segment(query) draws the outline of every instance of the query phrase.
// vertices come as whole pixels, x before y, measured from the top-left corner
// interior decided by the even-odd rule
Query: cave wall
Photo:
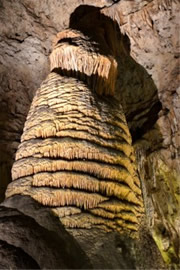
[[[29,0],[20,1],[0,0],[0,99],[1,103],[0,126],[0,198],[2,202],[7,184],[11,181],[11,167],[14,160],[14,155],[19,143],[28,110],[35,92],[48,73],[49,67],[48,57],[51,51],[51,44],[56,33],[69,26],[72,13],[80,6],[92,6],[101,7],[100,12],[114,20],[117,25],[116,32],[120,30],[121,34],[118,57],[119,71],[116,89],[116,96],[123,105],[132,135],[137,155],[137,161],[142,182],[149,227],[166,261],[170,263],[174,260],[177,264],[178,243],[178,229],[180,225],[179,217],[179,186],[178,182],[180,170],[178,159],[180,142],[179,141],[179,129],[180,109],[179,104],[180,88],[178,88],[178,59],[179,40],[178,31],[179,23],[178,18],[179,2],[174,0],[132,1],[105,1],[75,0],[63,1],[53,0],[45,1],[41,0],[37,1]]]
[[[114,16],[106,9],[107,14],[108,13],[119,21],[121,32],[127,34],[130,40],[131,46],[131,55],[135,61],[142,65],[151,77],[157,88],[158,94],[158,98],[162,107],[157,114],[155,107],[147,117],[149,122],[155,112],[158,116],[155,123],[146,130],[134,143],[137,155],[138,164],[143,186],[146,210],[149,225],[155,240],[161,251],[164,260],[169,263],[174,261],[178,264],[179,242],[179,230],[180,224],[179,213],[179,204],[180,200],[179,193],[180,170],[179,155],[180,138],[179,125],[180,100],[179,85],[179,37],[178,33],[179,21],[179,5],[178,1],[152,1],[143,7],[121,2],[119,3]],[[141,92],[143,98],[146,91]],[[134,119],[138,120],[138,113]]]

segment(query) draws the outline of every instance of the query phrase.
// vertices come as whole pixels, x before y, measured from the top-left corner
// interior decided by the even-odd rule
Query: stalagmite
[[[122,108],[116,101],[114,96],[117,67],[117,63],[113,55],[107,55],[102,51],[103,45],[99,48],[97,43],[90,41],[88,37],[76,30],[68,29],[58,34],[55,40],[50,58],[51,63],[50,68],[51,72],[36,93],[29,112],[12,171],[13,182],[9,186],[6,193],[6,198],[16,194],[29,195],[43,205],[52,207],[52,211],[57,215],[66,228],[96,228],[106,231],[114,231],[132,233],[137,232],[143,210],[143,205],[139,178],[137,176],[135,159],[130,134]]]

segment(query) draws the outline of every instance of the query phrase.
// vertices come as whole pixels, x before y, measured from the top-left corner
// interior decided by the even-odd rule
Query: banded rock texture
[[[63,75],[72,76],[84,81],[89,85],[91,89],[95,91],[99,94],[114,95],[116,78],[117,72],[117,62],[113,57],[109,55],[109,50],[105,40],[103,36],[99,30],[101,38],[97,41],[93,41],[87,36],[86,36],[79,31],[71,29],[67,30],[59,33],[54,41],[54,47],[52,52],[50,56],[50,61],[51,65],[50,69],[60,68]],[[100,54],[102,50],[105,55]]]
[[[57,215],[66,228],[100,228],[104,231],[110,231],[127,232],[133,235],[138,229],[140,220],[143,210],[140,182],[136,172],[136,166],[134,154],[131,142],[131,137],[122,108],[114,98],[106,95],[113,95],[116,70],[115,59],[111,56],[102,55],[90,46],[88,40],[78,32],[67,30],[58,35],[58,40],[51,55],[51,72],[36,93],[30,109],[21,139],[21,143],[16,154],[16,160],[13,166],[12,173],[13,182],[9,185],[6,193],[7,197],[17,194],[29,195],[43,205],[52,207],[52,211]],[[77,43],[81,44],[77,49]],[[94,85],[94,92],[92,86]]]
[[[123,41],[120,45],[115,42],[113,37],[114,31],[108,28],[108,24],[104,25],[105,32],[114,45],[118,45],[117,49],[119,54],[116,93],[119,98],[119,102],[123,105],[124,110],[133,141],[138,143],[137,154],[137,161],[144,188],[144,197],[148,222],[148,227],[157,243],[166,262],[170,264],[174,262],[179,263],[178,250],[179,243],[178,232],[180,226],[179,217],[179,180],[176,172],[179,167],[178,150],[179,144],[178,139],[180,118],[179,109],[180,88],[178,88],[179,66],[178,62],[179,40],[178,32],[179,28],[179,0],[160,0],[140,1],[122,0],[118,2],[89,0],[51,0],[47,1],[21,0],[0,0],[0,55],[0,75],[1,111],[0,184],[0,200],[3,200],[7,183],[11,181],[10,171],[19,142],[25,119],[35,91],[48,74],[49,70],[48,57],[52,38],[59,30],[74,26],[69,22],[73,11],[74,18],[80,24],[84,26],[84,22],[80,21],[81,16],[90,18],[94,22],[93,33],[98,26],[94,19],[94,14],[89,14],[89,4],[95,8],[109,6],[109,8],[101,8],[100,12],[110,16],[114,22],[118,22],[117,32],[128,36],[129,44],[129,53],[125,55],[122,49]],[[154,107],[159,99],[162,105],[162,111],[158,114]],[[144,122],[149,132],[142,137],[144,130],[138,130]],[[157,124],[152,128],[152,120],[156,115]],[[79,5],[80,7],[81,15],[74,12]],[[150,259],[153,263],[151,268],[163,268],[154,266],[154,261],[150,255]],[[11,207],[18,206],[14,201]],[[148,267],[147,260],[144,265]],[[142,252],[139,258],[143,257]]]

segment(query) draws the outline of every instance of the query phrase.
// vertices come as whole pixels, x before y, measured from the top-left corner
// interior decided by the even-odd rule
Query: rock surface
[[[42,1],[26,0],[22,1],[0,0],[0,99],[1,103],[0,126],[0,199],[3,200],[6,187],[11,180],[10,172],[16,150],[19,143],[27,113],[36,89],[48,73],[49,67],[48,56],[51,51],[51,44],[55,34],[70,25],[72,12],[78,17],[90,11],[88,5],[102,8],[100,12],[109,17],[116,22],[116,33],[121,32],[119,40],[120,44],[118,56],[119,71],[116,89],[116,96],[123,105],[132,135],[137,154],[137,159],[142,182],[149,226],[166,262],[178,264],[178,230],[180,226],[179,215],[179,186],[178,182],[180,170],[178,160],[180,143],[179,139],[180,99],[180,88],[178,88],[179,39],[178,32],[179,22],[178,18],[179,10],[179,1],[175,0],[131,1],[110,1],[82,0],[60,1],[56,0]],[[76,9],[81,5],[82,14]],[[11,246],[6,248],[11,251]]]
[[[137,241],[121,235],[116,232],[107,233],[103,234],[102,231],[92,230],[76,230],[65,230],[57,217],[53,215],[50,208],[44,207],[28,196],[16,195],[4,201],[0,208],[0,239],[2,239],[0,243],[0,254],[2,269],[6,269],[11,267],[14,269],[88,269],[136,269],[143,269],[145,264],[149,269],[154,268],[164,268],[160,255],[151,237],[148,232],[141,232],[141,237]],[[75,242],[74,238],[78,239]]]
[[[41,269],[81,269],[92,268],[88,258],[76,241],[68,234],[60,223],[58,218],[52,215],[48,209],[44,208],[27,196],[15,196],[5,201],[3,206],[0,206],[0,239],[4,242],[0,246],[0,257],[3,253],[7,256],[1,261],[7,270],[11,265],[11,260],[9,260],[8,253],[13,254],[14,259],[18,260],[17,269],[29,269],[33,268],[37,269],[37,265]],[[22,263],[22,267],[18,266],[18,264]],[[14,264],[12,268],[14,269]]]
[[[179,73],[178,69],[179,63],[179,38],[178,34],[179,21],[178,17],[180,5],[178,1],[159,1],[152,1],[141,7],[133,3],[122,1],[114,6],[114,12],[108,8],[105,9],[105,13],[119,21],[121,32],[127,34],[130,40],[131,46],[131,55],[135,61],[144,67],[153,80],[158,92],[158,98],[162,107],[159,112],[154,108],[148,116],[148,121],[151,122],[151,119],[155,113],[157,117],[155,124],[147,128],[143,134],[134,142],[137,154],[137,160],[142,181],[143,186],[146,210],[150,228],[165,261],[169,263],[178,263],[179,242],[180,212],[179,204],[180,202],[179,190],[180,172],[179,153],[180,149],[180,139],[179,112],[180,106],[179,83]],[[135,120],[139,117],[136,112]],[[141,91],[142,98],[144,99],[144,95]],[[135,126],[138,133],[138,125]],[[125,100],[125,109],[127,104]],[[130,128],[133,123],[130,122]]]

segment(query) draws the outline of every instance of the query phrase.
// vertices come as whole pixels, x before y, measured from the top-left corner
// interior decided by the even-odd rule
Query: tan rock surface
[[[0,95],[1,105],[0,128],[1,133],[0,138],[0,195],[2,199],[8,182],[11,181],[10,171],[18,145],[27,113],[36,89],[48,73],[48,56],[51,51],[51,44],[54,36],[61,30],[69,26],[70,16],[79,5],[90,5],[103,7],[102,13],[110,17],[118,23],[122,34],[128,36],[122,38],[118,56],[119,71],[116,89],[116,94],[124,108],[128,122],[136,147],[140,174],[143,182],[145,200],[147,207],[147,214],[150,226],[164,255],[165,260],[169,262],[177,262],[178,244],[178,230],[180,223],[178,219],[179,213],[179,189],[178,174],[180,170],[179,161],[179,150],[180,144],[179,140],[180,106],[179,98],[180,94],[178,71],[179,61],[179,37],[178,33],[179,23],[179,1],[175,0],[131,1],[120,1],[116,4],[111,1],[77,1],[73,0],[69,1],[34,1],[30,0],[20,1],[0,0]]]

